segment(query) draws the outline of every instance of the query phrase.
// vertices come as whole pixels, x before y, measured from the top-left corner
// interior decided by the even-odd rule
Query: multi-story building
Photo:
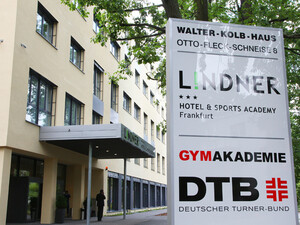
[[[118,61],[126,58],[126,47],[116,42],[109,42],[104,46],[92,43],[91,38],[101,30],[93,16],[93,8],[87,8],[91,16],[83,18],[79,10],[72,11],[59,0],[33,0],[29,1],[11,0],[2,0],[0,10],[0,75],[1,79],[0,92],[1,99],[0,122],[0,225],[13,221],[23,222],[39,220],[43,223],[50,224],[54,222],[56,196],[68,190],[70,197],[70,212],[72,219],[80,219],[84,201],[87,195],[88,171],[88,156],[84,153],[89,150],[75,151],[76,146],[80,147],[83,140],[79,138],[73,147],[56,142],[40,141],[41,128],[68,128],[68,131],[73,131],[72,127],[85,130],[90,127],[96,132],[104,126],[92,124],[105,124],[113,127],[117,124],[122,124],[134,133],[136,139],[140,137],[156,148],[152,158],[135,158],[130,149],[123,159],[118,159],[116,152],[108,157],[102,157],[109,149],[101,151],[93,142],[94,154],[92,159],[91,196],[93,200],[100,189],[104,190],[106,197],[105,212],[121,211],[123,206],[122,197],[122,181],[125,164],[127,173],[127,209],[136,209],[166,206],[166,136],[158,126],[165,118],[165,100],[157,86],[156,82],[148,79],[146,74],[151,68],[147,65],[139,65],[134,62],[130,65],[133,75],[126,80],[120,80],[117,84],[110,82],[109,75],[117,71]],[[117,147],[118,152],[126,152],[127,144],[115,144],[115,139],[107,139],[105,143],[107,148],[111,146]],[[84,135],[89,136],[88,130]],[[56,129],[56,136],[60,135]],[[138,157],[149,157],[144,155]]]

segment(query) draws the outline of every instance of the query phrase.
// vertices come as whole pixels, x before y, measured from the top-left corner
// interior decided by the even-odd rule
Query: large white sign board
[[[252,225],[256,224],[271,225],[298,225],[293,165],[286,84],[282,30],[276,29],[170,19],[167,28],[167,70],[168,130],[168,193],[168,225],[197,225],[201,224],[218,225]]]

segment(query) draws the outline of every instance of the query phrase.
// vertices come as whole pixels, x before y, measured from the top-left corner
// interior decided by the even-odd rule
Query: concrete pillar
[[[130,193],[131,191],[130,200],[130,209],[133,209],[134,207],[134,184],[133,177],[131,177],[130,182]]]
[[[147,185],[149,186],[147,186],[148,190],[148,208],[150,208],[151,204],[151,196],[150,198],[151,194],[150,183],[149,181]]]
[[[140,183],[140,197],[139,195],[140,201],[140,208],[143,208],[143,182],[141,179],[139,183]]]
[[[160,194],[159,198],[160,196],[159,202],[160,200],[160,206],[162,206],[162,187],[160,183],[159,188],[159,194],[160,192],[159,196]]]
[[[122,206],[122,199],[123,201],[122,197],[122,193],[123,195],[122,190],[122,176],[120,173],[118,176],[118,210],[120,210],[121,212]]]
[[[92,183],[91,196],[92,198],[96,198],[96,195],[101,191],[99,190],[103,189],[105,194],[106,194],[104,187],[103,180],[103,170],[98,169],[94,169],[92,173]]]
[[[41,224],[49,224],[54,223],[55,219],[56,199],[57,176],[57,166],[58,162],[57,159],[53,158],[46,158],[44,161],[44,172],[43,185],[42,206],[41,220]]]
[[[104,186],[100,187],[103,189],[106,197],[104,209],[104,212],[102,213],[106,214],[107,210],[107,206],[108,194],[107,192],[108,188],[108,172],[109,171],[105,170],[101,173],[100,180],[104,181],[103,182],[102,185]]]
[[[155,186],[154,190],[156,191],[154,191],[155,201],[155,207],[157,207],[157,185],[155,182]]]
[[[73,199],[71,208],[73,209],[72,219],[75,220],[76,220],[80,219],[81,215],[81,213],[80,209],[83,208],[83,204],[85,191],[85,166],[83,165],[76,165],[71,167],[73,167],[72,181],[73,179],[73,196],[71,196],[72,198]]]
[[[8,203],[9,185],[10,172],[11,164],[11,159],[12,151],[9,149],[5,148],[1,148],[0,151],[0,225],[5,225],[6,223],[7,207]]]

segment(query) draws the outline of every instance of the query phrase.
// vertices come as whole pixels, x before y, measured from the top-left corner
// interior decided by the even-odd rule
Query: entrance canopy
[[[99,159],[126,158],[155,158],[155,147],[153,146],[130,130],[122,124],[102,124],[100,125],[83,125],[63,126],[41,127],[40,130],[40,140],[49,143],[87,155],[89,154],[89,143],[92,147],[92,156]]]

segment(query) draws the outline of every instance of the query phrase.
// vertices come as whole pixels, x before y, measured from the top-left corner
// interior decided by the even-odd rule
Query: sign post
[[[278,29],[182,20],[170,19],[167,28],[167,58],[168,144],[168,220],[169,225],[195,224],[226,225],[251,225],[255,224],[274,225],[298,225],[298,221],[291,140],[290,133],[288,104],[285,69],[284,48],[282,30]]]

